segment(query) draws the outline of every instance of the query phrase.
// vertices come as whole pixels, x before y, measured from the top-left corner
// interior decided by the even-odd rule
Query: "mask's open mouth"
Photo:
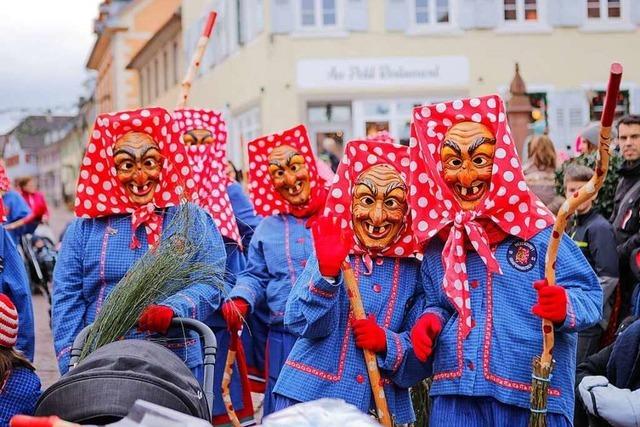
[[[303,190],[303,182],[301,181],[296,181],[295,185],[291,187],[289,186],[285,187],[285,188],[287,192],[290,196],[297,196],[301,194]]]
[[[363,222],[365,230],[369,236],[373,239],[381,239],[387,236],[391,230],[391,224],[387,222],[379,226],[375,226],[368,221]]]
[[[128,184],[129,189],[132,194],[138,197],[142,197],[146,196],[152,191],[155,186],[156,182],[148,182],[141,186],[134,184]]]
[[[476,201],[480,199],[484,194],[486,190],[486,183],[481,181],[476,181],[469,187],[464,186],[459,183],[454,184],[454,190],[456,194],[461,200],[468,201]]]

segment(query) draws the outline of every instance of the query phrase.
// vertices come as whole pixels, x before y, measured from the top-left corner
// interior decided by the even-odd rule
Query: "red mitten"
[[[556,324],[562,324],[565,320],[567,313],[567,299],[566,290],[561,286],[549,286],[546,278],[534,282],[533,286],[538,293],[538,301],[533,307],[532,312],[539,317],[550,321]]]
[[[351,323],[353,331],[355,336],[356,346],[362,349],[369,350],[376,353],[385,352],[387,347],[386,344],[386,335],[384,329],[378,325],[374,316],[371,314],[365,319],[361,319],[359,320],[353,319]]]
[[[159,305],[149,305],[142,313],[138,321],[138,331],[146,331],[164,334],[166,333],[174,316],[174,312],[173,309],[167,306]]]
[[[248,302],[241,298],[234,298],[225,302],[224,302],[221,308],[222,315],[226,322],[229,330],[232,332],[237,332],[242,326],[243,320],[249,310],[250,306]]]
[[[340,270],[341,265],[350,251],[350,246],[344,241],[344,233],[336,222],[334,218],[325,217],[321,217],[317,219],[312,228],[313,239],[320,272],[324,277],[336,277]]]
[[[415,355],[420,361],[425,362],[432,352],[435,341],[442,329],[442,324],[440,318],[436,315],[432,313],[428,313],[420,318],[413,327],[410,334]]]

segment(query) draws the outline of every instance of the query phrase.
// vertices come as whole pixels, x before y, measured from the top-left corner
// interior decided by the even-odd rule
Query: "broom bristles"
[[[93,327],[83,347],[81,359],[99,347],[119,339],[135,326],[142,311],[149,305],[160,302],[195,283],[202,283],[217,287],[224,292],[224,270],[207,263],[193,261],[203,247],[205,234],[192,238],[189,231],[193,229],[196,219],[189,204],[184,203],[176,208],[175,214],[162,234],[162,239],[156,248],[148,251],[135,263],[113,289],[95,320]],[[208,226],[205,224],[200,224],[200,228]]]
[[[533,362],[532,385],[530,405],[531,411],[529,425],[529,427],[547,427],[546,419],[548,392],[550,382],[552,377],[551,372],[553,368],[553,363],[543,365],[541,362],[540,357],[536,357]]]

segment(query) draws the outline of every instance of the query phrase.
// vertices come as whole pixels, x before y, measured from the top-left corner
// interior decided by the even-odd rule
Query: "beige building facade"
[[[98,113],[136,108],[141,104],[139,74],[126,68],[130,61],[139,50],[175,12],[180,5],[181,0],[104,0],[100,6],[98,18],[94,22],[94,30],[97,36],[87,62],[87,68],[97,71],[96,86],[94,96]]]
[[[251,138],[305,122],[315,145],[328,136],[344,141],[384,129],[406,143],[409,132],[410,110],[416,105],[454,98],[506,92],[517,61],[532,101],[541,118],[532,128],[546,128],[559,150],[570,150],[580,129],[599,114],[610,61],[620,61],[626,66],[618,113],[640,113],[640,57],[634,48],[640,39],[640,1],[574,0],[183,0],[181,8],[181,73],[185,70],[209,9],[219,13],[214,34],[192,89],[190,105],[218,109],[224,112],[230,131],[229,157],[237,163],[244,163],[243,145]],[[145,101],[170,108],[175,107],[178,80],[165,89],[159,76],[160,90]]]

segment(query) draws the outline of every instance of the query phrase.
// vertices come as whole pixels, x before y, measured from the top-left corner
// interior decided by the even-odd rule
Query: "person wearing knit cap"
[[[253,312],[265,300],[269,309],[269,329],[267,343],[267,380],[264,405],[264,416],[274,411],[272,391],[282,366],[297,337],[283,325],[285,304],[290,291],[303,270],[307,259],[313,250],[309,227],[323,207],[326,196],[325,182],[319,178],[313,154],[306,129],[301,125],[288,130],[256,139],[248,144],[250,167],[250,195],[257,213],[265,217],[255,231],[249,247],[247,267],[237,278],[236,284],[221,310],[231,332],[239,330],[246,315]]]
[[[237,274],[245,269],[246,260],[242,250],[242,240],[227,191],[230,177],[225,173],[226,165],[226,145],[227,135],[226,124],[221,113],[212,110],[185,108],[173,112],[173,118],[180,128],[180,138],[186,149],[195,185],[194,191],[198,194],[197,203],[211,216],[222,236],[226,253],[225,284],[225,294],[229,293],[235,284]],[[215,367],[213,397],[212,425],[226,425],[230,423],[223,398],[220,392],[225,369],[224,358],[233,339],[230,335],[220,310],[216,310],[207,323],[216,336],[218,354],[222,355]],[[252,420],[254,411],[252,403],[246,363],[242,342],[237,342],[237,354],[229,386],[233,407],[241,423],[247,423]]]
[[[31,291],[27,274],[23,261],[19,254],[15,243],[7,230],[2,229],[0,237],[0,292],[8,295],[17,306],[20,320],[20,332],[16,346],[29,360],[33,360],[35,343],[34,324]],[[0,193],[9,190],[9,182],[4,169],[0,163]],[[3,200],[0,198],[0,222],[6,221],[6,211]]]
[[[19,332],[19,317],[17,309],[9,297],[5,293],[0,293],[0,425],[7,426],[14,415],[21,414],[32,415],[41,392],[41,384],[34,367],[31,363],[15,346],[18,340]]]
[[[298,403],[327,397],[343,399],[366,413],[376,409],[362,349],[376,354],[391,417],[396,423],[403,424],[416,421],[408,388],[429,375],[429,369],[415,358],[409,336],[410,329],[424,309],[424,292],[420,280],[419,263],[414,255],[417,250],[411,227],[411,208],[407,180],[409,172],[409,147],[396,145],[386,141],[356,141],[348,143],[329,194],[323,215],[313,228],[315,250],[289,296],[285,312],[285,326],[300,336],[283,367],[274,391],[277,411]],[[347,257],[357,280],[367,318],[358,320],[353,318],[341,265]]]
[[[554,217],[527,186],[507,122],[503,102],[497,95],[418,107],[414,110],[412,136],[411,191],[420,207],[412,225],[419,242],[427,242],[421,271],[428,307],[410,333],[417,358],[423,360],[433,356],[432,408],[430,426],[526,426],[529,420],[532,362],[542,351],[542,318],[555,324],[554,369],[550,384],[546,418],[549,426],[571,426],[573,417],[575,365],[577,333],[599,321],[602,314],[602,291],[596,276],[581,252],[568,236],[557,236],[561,239],[556,265],[556,286],[549,286],[544,277],[545,260]]]
[[[212,218],[201,208],[189,202],[195,187],[186,151],[179,140],[179,126],[163,108],[145,108],[136,110],[98,115],[83,160],[76,191],[75,212],[77,217],[66,231],[54,274],[52,321],[54,345],[61,374],[67,372],[71,345],[82,328],[94,321],[112,290],[138,260],[150,249],[157,247],[172,231],[171,225],[179,208],[187,211],[191,222],[187,233],[189,241],[196,247],[192,262],[207,264],[216,273],[211,280],[221,280],[224,274],[225,253],[222,239]],[[202,379],[203,365],[199,339],[185,339],[181,328],[169,328],[173,317],[186,317],[204,321],[210,318],[219,307],[221,296],[218,285],[199,280],[175,294],[145,308],[138,319],[138,333],[132,331],[129,336],[133,338],[154,338],[156,333],[167,334],[171,348],[187,365],[198,379]]]

